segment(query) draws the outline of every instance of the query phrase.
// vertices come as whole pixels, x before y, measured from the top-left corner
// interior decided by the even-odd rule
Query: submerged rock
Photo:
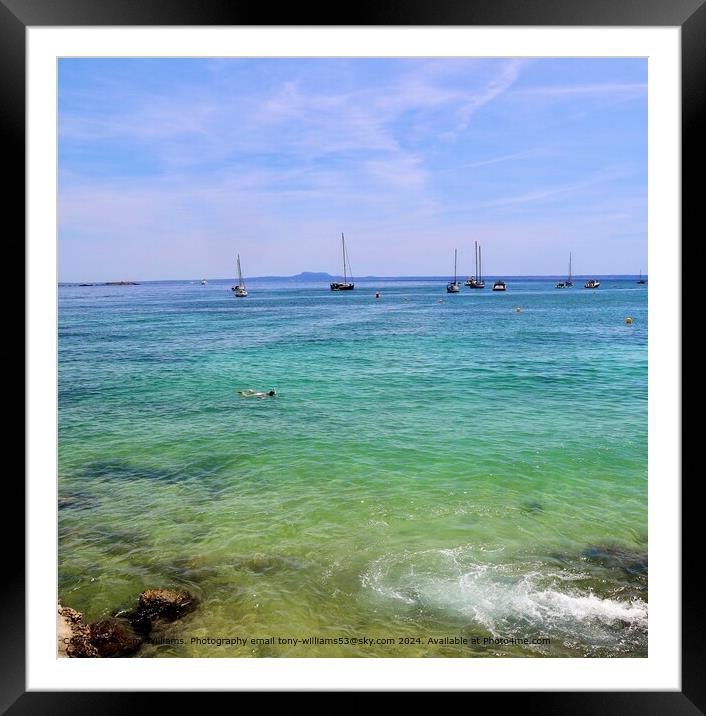
[[[198,600],[195,596],[184,590],[160,589],[147,589],[140,594],[138,608],[124,615],[134,630],[141,634],[149,634],[156,621],[160,620],[172,622],[193,611],[198,606]]]
[[[109,657],[129,655],[135,652],[141,647],[144,640],[131,626],[127,619],[109,618],[90,625],[90,640],[100,657]]]
[[[244,561],[244,566],[254,572],[259,573],[269,572],[275,569],[279,566],[279,561],[276,557],[262,553],[256,553]]]
[[[619,569],[628,574],[633,575],[646,575],[648,571],[648,561],[647,554],[634,551],[618,546],[590,546],[581,553],[582,557],[591,561],[598,563],[607,568],[612,569]]]
[[[296,559],[289,556],[257,552],[234,560],[233,565],[236,569],[241,569],[258,574],[264,574],[272,572],[276,572],[287,569],[300,569],[303,565]]]
[[[94,508],[98,502],[93,495],[83,491],[75,491],[62,494],[58,499],[58,510],[71,509],[81,510]]]

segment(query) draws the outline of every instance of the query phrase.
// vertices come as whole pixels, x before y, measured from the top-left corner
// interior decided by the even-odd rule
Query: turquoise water
[[[632,280],[605,279],[598,290],[554,289],[550,280],[514,279],[505,294],[465,289],[458,295],[447,295],[444,281],[358,281],[354,292],[334,293],[324,283],[248,282],[249,297],[235,299],[229,281],[148,283],[138,286],[59,287],[59,599],[92,620],[132,605],[146,587],[182,587],[201,597],[198,611],[158,632],[165,642],[146,645],[139,657],[329,656],[647,656],[647,289]],[[276,399],[241,398],[238,389],[278,390]],[[241,645],[204,643],[203,639],[261,639]],[[308,636],[340,643],[301,643]],[[391,641],[351,644],[352,638]]]

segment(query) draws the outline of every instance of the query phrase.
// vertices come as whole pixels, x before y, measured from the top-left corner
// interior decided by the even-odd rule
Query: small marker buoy
[[[521,309],[520,307],[516,307],[515,312],[517,313],[521,313]]]
[[[438,301],[438,303],[443,303],[443,299],[439,298]]]
[[[380,292],[376,292],[375,294],[375,298],[378,299],[380,298]]]
[[[628,316],[625,320],[625,323],[628,325],[632,325],[633,321],[632,317]]]

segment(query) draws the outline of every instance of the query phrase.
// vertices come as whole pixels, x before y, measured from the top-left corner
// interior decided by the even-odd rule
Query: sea
[[[348,292],[330,292],[327,281],[249,280],[247,298],[235,298],[231,280],[146,282],[139,285],[59,285],[58,597],[61,604],[82,612],[87,623],[133,607],[144,588],[186,589],[199,599],[198,609],[181,620],[162,624],[135,657],[646,657],[648,638],[647,484],[648,289],[633,277],[602,277],[599,289],[554,288],[555,278],[507,278],[507,292],[469,289],[447,295],[445,279],[365,279]],[[276,397],[242,397],[238,390],[276,391]]]

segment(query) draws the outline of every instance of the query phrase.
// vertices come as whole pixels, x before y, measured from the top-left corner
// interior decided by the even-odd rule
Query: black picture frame
[[[694,242],[703,198],[698,177],[706,161],[702,136],[706,127],[706,0],[549,0],[419,1],[403,4],[386,0],[362,0],[334,11],[318,6],[284,5],[276,7],[277,25],[355,25],[606,26],[672,26],[681,28],[682,95],[682,234]],[[59,0],[0,0],[0,118],[5,175],[5,226],[12,226],[13,238],[25,235],[25,134],[26,28],[35,26],[226,25],[241,26],[270,25],[274,10],[262,4],[219,0]],[[682,565],[694,567],[682,570],[682,635],[681,692],[503,692],[502,708],[520,707],[524,713],[561,714],[703,714],[706,709],[705,651],[706,629],[702,596],[697,584],[702,556],[699,552],[703,536],[695,533],[702,508],[696,494],[699,471],[684,472],[682,482]],[[171,699],[179,699],[177,707],[188,708],[192,699],[203,699],[206,694],[105,692],[26,692],[25,674],[25,552],[7,546],[5,552],[6,569],[0,611],[0,714],[118,713],[134,707],[157,705],[160,709],[169,708]],[[21,522],[2,521],[6,546],[14,545],[24,533],[20,505],[25,503],[24,485],[7,474],[4,503]],[[482,707],[484,694],[474,692],[472,708]],[[681,289],[684,304],[688,289]],[[676,287],[682,284],[669,277]]]

